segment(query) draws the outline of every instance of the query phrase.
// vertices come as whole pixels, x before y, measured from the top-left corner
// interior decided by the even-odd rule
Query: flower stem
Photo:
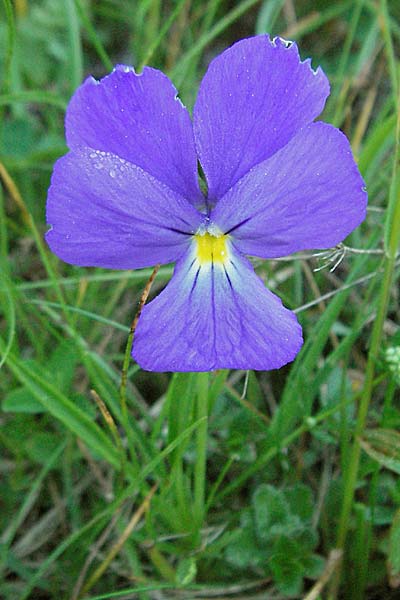
[[[209,372],[197,374],[196,420],[206,417],[200,424],[197,430],[196,439],[196,456],[194,480],[194,514],[197,527],[200,528],[203,522],[205,515],[205,485],[206,469],[207,447],[208,425],[208,402],[209,380]]]
[[[121,421],[128,439],[130,451],[133,463],[136,469],[138,469],[134,440],[131,434],[131,430],[129,424],[129,418],[127,404],[127,390],[128,370],[131,358],[131,351],[134,334],[144,305],[150,292],[152,284],[158,272],[160,266],[158,263],[154,268],[152,273],[146,284],[140,299],[138,309],[132,322],[129,333],[125,350],[120,382],[119,395],[121,411]]]
[[[138,309],[131,324],[126,346],[125,350],[121,376],[120,391],[120,401],[122,414],[125,421],[128,419],[126,399],[127,387],[127,376],[129,365],[131,358],[131,351],[133,339],[137,324],[143,308],[151,289],[152,285],[160,267],[158,263],[154,268],[152,273],[146,284],[140,299]]]

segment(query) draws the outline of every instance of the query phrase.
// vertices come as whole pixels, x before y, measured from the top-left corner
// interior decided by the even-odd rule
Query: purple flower
[[[153,371],[206,371],[220,368],[273,369],[292,361],[302,345],[301,328],[294,314],[282,306],[281,300],[266,288],[244,255],[273,259],[306,249],[332,247],[345,238],[365,217],[366,194],[346,136],[331,125],[312,121],[321,113],[329,92],[329,83],[321,69],[312,70],[309,60],[301,62],[296,44],[261,35],[238,42],[212,61],[200,87],[191,122],[188,112],[177,97],[175,89],[163,72],[147,67],[138,76],[131,67],[120,66],[99,82],[90,77],[76,92],[69,105],[66,118],[66,136],[70,152],[56,163],[48,196],[47,219],[51,226],[46,239],[53,252],[70,264],[118,269],[133,269],[177,261],[171,283],[151,302],[145,306],[137,327],[132,354],[142,368]],[[205,197],[198,184],[198,160],[202,166],[209,192]]]

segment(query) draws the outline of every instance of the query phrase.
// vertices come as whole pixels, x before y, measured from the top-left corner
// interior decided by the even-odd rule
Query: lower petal
[[[276,369],[293,360],[302,345],[301,328],[294,314],[282,306],[281,300],[267,289],[248,261],[231,247],[226,262],[201,264],[197,259],[194,243],[187,254],[177,263],[172,280],[158,297],[144,307],[135,334],[132,355],[143,369],[151,371],[208,371],[218,369],[242,369],[265,370]]]

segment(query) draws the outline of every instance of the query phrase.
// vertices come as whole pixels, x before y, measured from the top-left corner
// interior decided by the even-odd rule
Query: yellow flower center
[[[214,236],[207,233],[202,234],[204,235],[198,234],[194,236],[197,243],[197,258],[200,264],[204,264],[210,262],[223,264],[228,258],[228,253],[226,241],[228,237],[227,235]]]

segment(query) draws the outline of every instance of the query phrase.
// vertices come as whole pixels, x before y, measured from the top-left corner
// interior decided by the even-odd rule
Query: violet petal
[[[289,143],[270,158],[254,168],[233,187],[218,204],[210,216],[224,233],[229,232],[236,246],[243,253],[266,258],[282,257],[301,250],[332,247],[344,239],[365,218],[367,199],[363,180],[353,159],[349,142],[342,132],[330,125],[320,122],[309,125],[297,134]]]
[[[296,44],[287,45],[278,38],[271,40],[266,34],[239,41],[212,61],[202,82],[194,109],[194,127],[197,151],[209,186],[209,197],[212,203],[219,199],[244,175],[257,164],[265,160],[286,144],[298,131],[321,113],[329,92],[328,80],[320,68],[313,72],[309,60],[301,62]]]
[[[117,269],[131,269],[153,266],[157,263],[166,263],[176,260],[185,252],[193,234],[199,226],[203,218],[188,201],[141,169],[114,155],[88,149],[80,149],[63,157],[56,163],[48,196],[47,211],[47,221],[52,227],[46,235],[46,239],[53,252],[66,262],[81,266],[95,266]]]

